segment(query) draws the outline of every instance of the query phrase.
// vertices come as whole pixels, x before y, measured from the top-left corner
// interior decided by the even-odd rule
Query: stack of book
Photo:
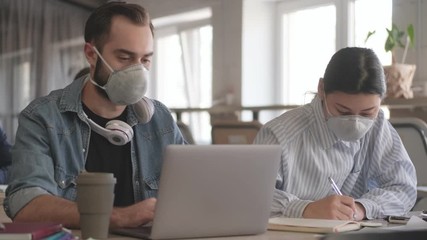
[[[17,222],[13,223],[6,223],[0,224],[0,240],[37,240],[71,240],[78,239],[68,230],[63,228],[62,224],[56,223],[39,222],[37,223],[26,223]]]

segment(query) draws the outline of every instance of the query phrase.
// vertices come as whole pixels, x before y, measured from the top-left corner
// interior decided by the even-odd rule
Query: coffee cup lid
[[[112,173],[94,172],[86,172],[86,171],[79,174],[76,181],[77,184],[81,183],[82,184],[114,184],[116,183],[116,179]]]

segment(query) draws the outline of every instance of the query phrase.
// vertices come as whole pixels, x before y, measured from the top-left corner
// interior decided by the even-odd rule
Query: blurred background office
[[[0,126],[0,185],[7,184],[8,182],[8,171],[9,167],[11,164],[11,154],[10,152],[11,146],[7,139],[7,137],[3,130],[1,124]],[[1,187],[0,189],[0,193],[2,191]]]
[[[348,46],[362,46],[374,48],[384,65],[391,64],[391,54],[384,51],[385,28],[394,23],[404,29],[410,22],[415,26],[416,40],[415,47],[409,50],[406,62],[418,65],[412,86],[427,87],[427,69],[423,67],[427,59],[427,0],[139,0],[128,0],[141,4],[149,10],[155,27],[155,56],[151,72],[152,80],[149,84],[148,96],[160,100],[173,109],[216,109],[249,106],[299,105],[309,102],[313,95],[307,92],[316,91],[318,79],[323,75],[323,70],[333,53],[340,48]],[[19,112],[34,98],[46,94],[71,82],[78,71],[87,66],[82,49],[84,44],[83,35],[84,23],[91,10],[108,0],[0,0],[0,120],[9,139],[13,144]],[[196,143],[211,144],[211,114],[207,111],[190,111],[183,113],[180,120],[189,126]],[[264,123],[284,111],[274,109],[260,112],[257,120]],[[240,121],[252,120],[252,111],[244,110],[237,113]],[[368,32],[373,30],[377,32],[366,44],[364,41]],[[396,55],[402,56],[402,49]]]

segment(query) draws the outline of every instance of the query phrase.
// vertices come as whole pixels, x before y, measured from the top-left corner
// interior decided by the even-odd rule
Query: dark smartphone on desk
[[[386,217],[386,219],[389,223],[405,224],[409,221],[410,217],[402,216],[390,216]],[[427,212],[425,209],[422,214],[419,216],[422,220],[427,221]]]
[[[410,217],[400,216],[389,216],[385,219],[390,223],[402,224],[406,224],[409,221]]]

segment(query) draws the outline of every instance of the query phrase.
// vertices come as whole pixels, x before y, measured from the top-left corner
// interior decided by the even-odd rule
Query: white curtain
[[[200,61],[199,49],[200,43],[198,31],[191,30],[189,31],[184,31],[180,32],[179,37],[180,45],[182,52],[181,58],[182,58],[184,85],[184,90],[186,102],[188,107],[198,107],[198,104],[201,102],[199,89],[198,86],[198,81],[200,78],[200,69],[199,65]]]
[[[17,124],[17,117],[20,111],[34,98],[48,94],[52,90],[63,87],[72,81],[75,74],[87,64],[84,57],[83,50],[84,42],[83,38],[85,21],[90,14],[87,10],[56,0],[0,0],[0,122],[3,126],[9,138],[13,142]]]
[[[188,105],[183,107],[205,107],[211,105],[211,68],[206,69],[206,65],[211,65],[211,55],[206,56],[206,53],[211,53],[211,51],[204,51],[204,45],[207,42],[202,40],[202,28],[196,28],[194,29],[186,30],[179,32],[179,38],[182,55],[181,54],[182,61],[184,84],[184,96]],[[210,136],[209,115],[201,113],[190,113],[188,117],[187,121],[194,136],[199,142],[209,142]],[[205,59],[209,59],[207,64]]]
[[[186,24],[182,25],[172,23],[166,26],[156,28],[155,37],[155,60],[152,69],[154,76],[154,81],[150,82],[151,91],[148,95],[161,101],[171,108],[197,108],[210,107],[212,103],[212,27],[209,21],[204,20],[195,22],[190,25]],[[183,114],[181,120],[188,125],[197,143],[210,143],[211,139],[210,134],[211,127],[209,114],[205,112],[194,112]]]

